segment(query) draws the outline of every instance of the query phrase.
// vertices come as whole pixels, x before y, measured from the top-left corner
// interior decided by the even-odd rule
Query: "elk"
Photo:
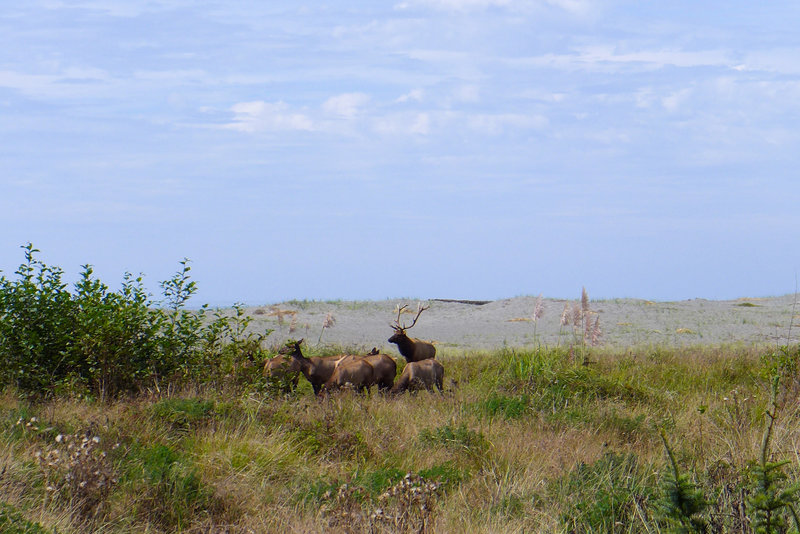
[[[322,392],[326,392],[332,390],[348,386],[353,388],[360,392],[366,392],[375,381],[375,371],[372,365],[365,358],[357,357],[350,359],[347,356],[344,361],[337,365],[331,377],[322,387]]]
[[[266,379],[280,384],[282,391],[288,393],[296,388],[299,380],[299,376],[302,370],[299,362],[290,356],[279,354],[272,358],[267,360],[264,366],[263,375]]]
[[[316,395],[318,395],[322,387],[332,376],[337,362],[344,357],[341,355],[326,357],[319,357],[305,358],[302,353],[300,347],[302,340],[289,342],[284,347],[279,350],[279,355],[288,355],[298,364],[302,373],[311,384]]]
[[[365,356],[352,355],[346,356],[337,362],[337,368],[348,363],[359,360],[367,361],[374,369],[373,383],[378,385],[379,390],[389,390],[393,385],[397,370],[396,363],[393,358],[385,354],[380,354],[376,348],[374,348]]]
[[[416,316],[410,326],[400,325],[400,316],[402,312],[407,306],[398,307],[398,316],[394,325],[390,325],[396,332],[387,340],[397,345],[400,353],[409,362],[415,362],[435,358],[436,349],[432,343],[409,337],[406,334],[406,330],[412,328],[416,323],[421,313],[430,307],[423,307],[420,302]]]
[[[443,390],[444,368],[441,363],[434,359],[428,359],[415,362],[409,362],[405,367],[398,381],[392,389],[391,392],[395,394],[408,390],[426,389],[432,392],[435,385],[441,393]]]

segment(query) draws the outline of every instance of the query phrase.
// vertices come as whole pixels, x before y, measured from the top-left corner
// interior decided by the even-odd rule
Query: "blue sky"
[[[577,298],[584,285],[592,298],[634,297],[657,299],[757,297],[793,293],[800,260],[800,183],[796,177],[800,162],[800,5],[796,2],[676,2],[553,0],[399,0],[395,2],[310,2],[31,0],[3,5],[0,22],[0,268],[9,276],[24,257],[18,246],[33,241],[45,262],[61,266],[73,279],[84,263],[92,263],[101,279],[116,288],[124,272],[143,273],[154,293],[185,256],[191,259],[201,302],[262,304],[287,299],[380,299],[389,297],[493,299],[527,294]]]

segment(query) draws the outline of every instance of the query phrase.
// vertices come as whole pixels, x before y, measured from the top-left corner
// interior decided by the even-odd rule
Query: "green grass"
[[[663,511],[667,459],[658,431],[664,428],[681,470],[710,502],[705,519],[716,513],[725,518],[724,532],[739,532],[733,510],[747,511],[747,501],[741,498],[749,483],[751,462],[759,457],[765,423],[764,411],[770,404],[770,375],[785,372],[771,444],[774,460],[791,459],[784,467],[787,487],[800,479],[800,465],[788,454],[800,440],[795,348],[774,352],[739,346],[671,349],[660,347],[592,351],[589,366],[562,349],[510,350],[441,356],[448,377],[455,381],[443,394],[357,396],[347,391],[317,400],[305,383],[291,395],[272,395],[257,388],[215,388],[199,384],[168,394],[123,398],[105,403],[68,397],[33,402],[21,399],[10,387],[0,397],[0,482],[4,495],[0,519],[22,532],[162,532],[205,531],[228,527],[247,532],[340,530],[350,517],[352,532],[400,532],[375,518],[378,508],[428,532],[669,532]],[[59,499],[48,497],[47,479],[70,472],[62,466],[46,467],[38,458],[56,448],[59,434],[96,436],[116,481],[88,515],[64,488]],[[414,508],[415,497],[425,494],[425,509]]]

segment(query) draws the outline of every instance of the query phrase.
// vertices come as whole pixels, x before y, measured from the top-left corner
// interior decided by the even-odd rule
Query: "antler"
[[[394,325],[391,327],[393,328],[404,331],[413,327],[416,323],[418,319],[422,312],[430,308],[430,305],[423,307],[420,301],[418,305],[418,310],[416,315],[411,325],[407,326],[404,323],[401,327],[400,322],[400,317],[404,309],[406,309],[408,305],[398,306],[397,309],[397,318]]]
[[[395,321],[395,325],[391,325],[393,329],[394,328],[398,330],[402,330],[406,327],[400,325],[400,317],[404,309],[407,308],[407,304],[402,306],[398,305],[397,308],[397,318]]]
[[[418,311],[411,325],[407,327],[406,328],[404,324],[404,329],[409,329],[413,327],[416,323],[418,319],[422,312],[430,308],[430,305],[425,307],[422,306],[421,301],[418,305]]]

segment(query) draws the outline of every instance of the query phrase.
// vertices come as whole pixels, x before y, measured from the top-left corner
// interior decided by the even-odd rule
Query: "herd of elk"
[[[396,333],[387,340],[397,345],[400,353],[408,361],[398,381],[394,383],[397,370],[396,362],[392,357],[380,353],[375,347],[366,355],[342,355],[306,358],[301,351],[302,340],[289,342],[279,350],[275,357],[267,361],[264,367],[264,377],[282,380],[285,392],[296,387],[301,372],[310,383],[316,395],[344,387],[350,387],[358,391],[368,391],[373,384],[385,392],[399,393],[407,390],[424,389],[433,390],[434,386],[443,391],[444,368],[441,363],[435,360],[435,348],[432,343],[407,337],[406,331],[414,326],[422,313],[429,308],[420,304],[412,324],[408,326],[400,324],[400,316],[407,305],[399,306],[397,319],[392,327]]]

